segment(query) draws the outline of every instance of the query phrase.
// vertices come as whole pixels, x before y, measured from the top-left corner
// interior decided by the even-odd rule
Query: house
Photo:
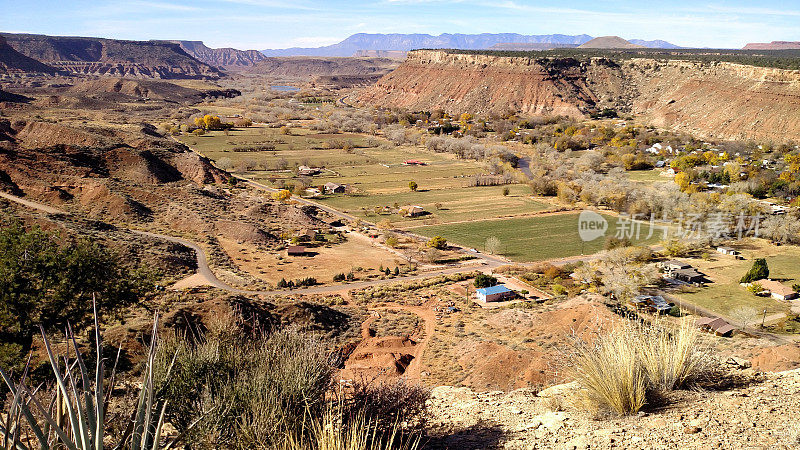
[[[401,208],[402,215],[405,217],[416,217],[420,216],[424,214],[424,210],[421,206],[412,205]]]
[[[659,314],[665,314],[669,312],[674,305],[669,303],[660,295],[653,296],[645,295],[640,295],[631,300],[632,305],[638,309],[642,309]]]
[[[658,263],[661,268],[665,270],[665,272],[670,273],[673,271],[681,269],[686,269],[691,268],[691,265],[682,261],[672,259],[674,260],[669,260]]]
[[[701,330],[715,334],[719,336],[728,337],[732,336],[736,328],[731,325],[721,318],[717,317],[704,317],[697,320],[696,324]]]
[[[290,246],[287,248],[287,252],[288,256],[302,256],[306,255],[306,247],[302,246]]]
[[[346,186],[331,182],[327,182],[329,183],[325,183],[323,187],[325,192],[329,194],[334,193],[344,193],[346,190]]]
[[[477,294],[478,300],[485,303],[488,302],[501,301],[515,297],[516,293],[502,284],[490,287],[477,289]]]
[[[694,268],[690,267],[691,268],[679,269],[672,271],[672,278],[686,283],[693,284],[700,284],[706,281],[704,274],[698,271]]]
[[[719,246],[721,247],[717,247],[717,252],[727,255],[733,256],[737,259],[743,259],[740,252],[737,250],[731,247]]]
[[[798,293],[794,291],[791,287],[787,286],[779,281],[767,279],[765,279],[754,282],[761,285],[764,290],[769,292],[772,297],[779,300],[790,300],[798,298]]]
[[[298,167],[297,171],[298,175],[305,176],[311,176],[316,175],[320,173],[321,169],[317,168],[313,168],[305,165],[302,165]]]

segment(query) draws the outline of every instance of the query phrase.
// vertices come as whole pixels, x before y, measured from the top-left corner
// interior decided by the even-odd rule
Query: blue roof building
[[[490,287],[477,289],[478,300],[483,302],[500,301],[515,297],[517,293],[503,285],[497,285]]]

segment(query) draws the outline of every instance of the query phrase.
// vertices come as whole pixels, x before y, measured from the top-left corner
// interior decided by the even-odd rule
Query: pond
[[[293,86],[283,85],[272,85],[274,86],[270,86],[270,88],[277,91],[288,92],[295,92],[301,90],[298,88]]]

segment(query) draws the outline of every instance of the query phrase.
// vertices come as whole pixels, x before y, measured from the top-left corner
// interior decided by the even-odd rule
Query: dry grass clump
[[[710,363],[710,354],[699,346],[699,331],[687,321],[683,321],[677,329],[660,324],[647,325],[626,323],[591,343],[577,342],[574,353],[570,357],[571,370],[581,389],[575,400],[576,406],[596,413],[600,412],[624,415],[636,413],[647,404],[653,404],[663,399],[665,394],[672,390],[687,387],[708,370]]]

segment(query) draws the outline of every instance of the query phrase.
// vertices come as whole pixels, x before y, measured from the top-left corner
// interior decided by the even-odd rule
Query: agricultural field
[[[653,169],[651,170],[642,170],[630,171],[626,172],[628,178],[632,181],[647,183],[666,182],[672,181],[672,177],[661,176],[662,170],[660,169]]]
[[[762,240],[750,240],[744,245],[737,247],[746,259],[736,260],[730,256],[715,253],[708,259],[692,259],[686,261],[707,275],[712,282],[701,288],[693,288],[688,292],[680,293],[679,297],[697,305],[733,318],[743,308],[749,308],[761,315],[766,308],[768,314],[788,311],[789,303],[776,300],[770,297],[758,297],[739,284],[739,280],[751,267],[755,258],[766,258],[770,271],[770,278],[780,281],[789,286],[800,282],[800,248],[793,246],[783,246],[777,247]]]
[[[181,140],[215,161],[256,181],[268,183],[297,179],[291,169],[301,165],[324,168],[321,174],[307,180],[314,187],[330,182],[348,185],[359,193],[372,194],[383,194],[409,191],[409,181],[415,181],[421,189],[448,189],[462,187],[468,184],[470,176],[484,172],[479,164],[473,161],[458,160],[451,154],[435,153],[411,146],[395,147],[378,137],[352,133],[332,134],[319,133],[305,128],[292,128],[290,135],[282,134],[280,129],[261,126],[231,130],[227,135],[220,131],[211,132],[203,136],[181,135]],[[409,158],[427,163],[421,166],[402,165]]]
[[[499,240],[500,249],[497,253],[518,262],[547,260],[594,253],[603,249],[604,239],[600,238],[590,242],[583,243],[578,234],[578,212],[567,212],[529,217],[477,221],[421,227],[413,231],[428,237],[440,235],[457,244],[483,251],[488,237],[494,237]],[[644,223],[640,223],[640,239],[632,241],[638,244],[656,244],[662,237],[661,231],[656,231],[648,239],[649,227]],[[613,236],[622,221],[613,216],[604,215],[609,225],[607,235]]]
[[[405,191],[392,194],[327,196],[319,200],[330,206],[373,222],[389,219],[394,226],[406,229],[430,225],[463,221],[481,220],[500,217],[535,213],[549,209],[551,205],[531,198],[529,188],[524,185],[508,185],[509,195],[503,196],[503,186],[471,187],[456,189],[441,189],[412,192],[406,187]],[[387,206],[391,209],[395,209],[395,205],[401,206],[414,205],[422,206],[427,214],[414,218],[405,218],[396,213],[381,215],[378,211]]]

